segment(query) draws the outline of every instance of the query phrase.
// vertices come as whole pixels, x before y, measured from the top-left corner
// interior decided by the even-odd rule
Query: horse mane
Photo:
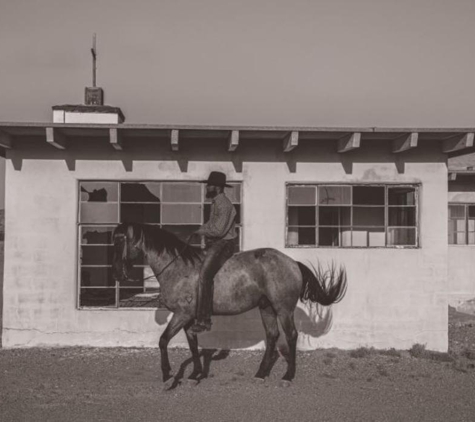
[[[179,255],[183,259],[185,263],[193,264],[197,261],[201,261],[201,249],[197,247],[190,245],[179,239],[176,235],[157,226],[147,224],[133,223],[124,223],[125,227],[125,232],[129,232],[131,236],[131,241],[135,244],[141,243],[142,249],[144,253],[153,252],[160,254],[165,251],[171,255],[175,256]]]

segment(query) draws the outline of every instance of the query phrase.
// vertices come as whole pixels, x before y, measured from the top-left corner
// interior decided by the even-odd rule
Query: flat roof
[[[338,152],[344,152],[360,147],[360,141],[369,140],[386,140],[393,141],[393,152],[400,152],[416,147],[418,141],[441,141],[443,152],[458,154],[458,151],[473,147],[475,127],[458,128],[380,127],[322,127],[300,126],[226,126],[204,125],[144,124],[122,123],[116,124],[59,123],[41,122],[0,122],[0,151],[10,148],[14,148],[15,140],[24,137],[40,137],[47,140],[51,145],[61,148],[63,139],[89,137],[110,137],[110,141],[116,149],[121,149],[119,138],[172,138],[172,149],[178,150],[178,139],[221,139],[225,141],[232,138],[233,145],[228,148],[232,151],[238,148],[239,140],[269,140],[284,141],[284,150],[288,152],[297,146],[299,140],[334,140],[339,142]],[[285,144],[287,138],[289,144]]]

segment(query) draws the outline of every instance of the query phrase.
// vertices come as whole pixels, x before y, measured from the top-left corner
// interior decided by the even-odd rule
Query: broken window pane
[[[80,223],[118,223],[118,203],[103,203],[85,202],[81,203],[80,210]]]
[[[130,203],[126,203],[121,205],[121,222],[136,223],[142,223],[155,224],[160,223],[160,204],[146,204]]]
[[[388,228],[388,245],[397,246],[397,245],[406,246],[412,246],[416,244],[416,235],[415,228]]]
[[[383,186],[353,186],[353,205],[385,205],[385,190]]]
[[[398,205],[402,206],[407,205],[415,205],[415,188],[409,187],[388,187],[388,195],[389,205]]]
[[[160,183],[148,182],[150,183],[121,183],[121,202],[139,202],[143,203],[150,202],[160,202]]]
[[[102,227],[100,226],[82,226],[81,229],[81,244],[112,244],[112,237],[115,226]]]
[[[389,215],[388,213],[389,221],[389,226],[409,226],[416,227],[416,211],[415,207],[389,207]]]
[[[81,202],[118,202],[118,182],[80,182],[80,194]]]
[[[318,196],[319,200],[318,203],[322,205],[351,205],[351,186],[341,186],[327,185],[325,186],[318,186]]]
[[[288,224],[294,226],[300,225],[301,226],[316,226],[316,211],[315,207],[303,206],[292,206],[288,208]]]
[[[188,202],[200,203],[202,199],[202,187],[200,183],[186,183],[181,182],[177,183],[163,183],[162,200],[163,202],[182,203],[190,203]]]
[[[116,288],[82,288],[80,292],[80,307],[115,307],[116,302],[115,298],[116,292]]]
[[[174,224],[172,223],[181,224],[187,223],[190,224],[201,224],[202,214],[202,204],[162,204],[162,215],[161,219],[163,224]]]
[[[351,207],[343,207],[329,206],[327,207],[319,207],[319,226],[349,226],[351,223]]]
[[[315,187],[311,186],[288,186],[288,205],[316,205],[316,191]]]
[[[385,207],[353,207],[353,226],[385,226]]]
[[[134,289],[126,288],[119,290],[119,307],[124,307],[131,308],[135,307],[150,308],[155,308],[164,307],[160,300],[160,292],[145,292],[139,289]]]

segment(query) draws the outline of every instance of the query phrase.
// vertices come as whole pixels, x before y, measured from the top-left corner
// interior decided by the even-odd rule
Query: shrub
[[[413,357],[418,358],[426,357],[427,353],[425,345],[417,343],[418,344],[414,344],[409,350],[409,354]]]
[[[386,349],[380,350],[377,352],[381,355],[387,356],[396,357],[400,358],[402,356],[401,352],[395,349],[396,348],[392,348],[390,349]]]
[[[373,354],[374,352],[374,348],[360,347],[360,348],[353,350],[350,351],[350,357],[355,358],[365,358]]]

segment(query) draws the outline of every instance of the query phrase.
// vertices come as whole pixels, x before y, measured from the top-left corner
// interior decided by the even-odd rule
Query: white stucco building
[[[296,314],[300,350],[321,347],[355,348],[362,346],[405,349],[419,342],[434,350],[448,350],[447,307],[452,293],[468,280],[465,274],[449,277],[454,259],[466,260],[459,250],[448,246],[448,154],[473,146],[473,129],[270,127],[200,127],[132,124],[77,120],[69,123],[65,115],[54,123],[0,123],[1,145],[6,155],[6,219],[3,329],[3,347],[52,346],[156,346],[170,313],[160,307],[157,284],[152,282],[120,286],[110,277],[111,233],[116,224],[126,220],[158,224],[184,237],[206,218],[207,207],[200,182],[213,170],[224,171],[235,189],[228,191],[238,211],[241,248],[274,247],[300,261],[326,265],[333,261],[347,267],[348,291],[342,302],[328,310],[300,309]],[[212,332],[200,336],[200,345],[227,348],[263,347],[264,337],[258,311],[239,316],[216,318]],[[173,340],[175,345],[187,344],[182,332]],[[147,268],[137,267],[138,278],[149,273]]]

